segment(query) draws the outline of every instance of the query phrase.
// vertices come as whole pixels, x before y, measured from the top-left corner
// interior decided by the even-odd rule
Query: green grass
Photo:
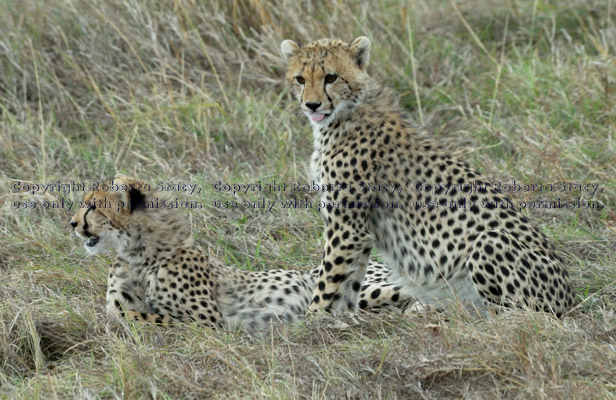
[[[613,208],[616,197],[616,4],[612,1],[388,1],[388,6],[357,1],[300,3],[257,0],[220,1],[176,0],[156,1],[0,0],[0,398],[464,398],[576,398],[593,399],[616,398],[616,213]],[[310,128],[283,84],[284,63],[277,47],[287,37],[302,42],[333,35],[349,40],[362,34],[371,37],[373,48],[369,72],[397,91],[408,112],[448,149],[497,181],[533,183],[574,182],[600,184],[604,192],[582,198],[602,202],[604,210],[530,209],[526,211],[558,245],[569,268],[581,304],[570,316],[558,321],[544,315],[514,312],[475,322],[462,315],[361,315],[342,329],[311,319],[262,339],[187,326],[170,329],[121,323],[105,317],[103,300],[109,256],[88,257],[68,225],[70,213],[62,209],[13,209],[13,200],[79,201],[83,193],[34,195],[11,193],[15,180],[37,183],[100,180],[120,172],[151,181],[197,183],[203,191],[178,198],[198,201],[204,208],[189,211],[194,234],[202,248],[229,264],[245,269],[284,268],[308,269],[318,262],[321,252],[321,220],[315,209],[221,209],[212,202],[304,199],[306,193],[234,194],[216,192],[214,182],[236,183],[309,181],[308,164],[312,143]],[[546,191],[513,194],[520,201],[576,199],[580,193]]]

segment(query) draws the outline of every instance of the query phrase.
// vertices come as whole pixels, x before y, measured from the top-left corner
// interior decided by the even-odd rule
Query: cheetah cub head
[[[121,247],[130,240],[131,215],[144,200],[144,190],[148,190],[150,185],[121,175],[117,176],[104,182],[92,184],[92,190],[86,194],[80,208],[73,216],[70,223],[78,237],[85,240],[84,247],[90,254],[97,254],[105,250]]]
[[[286,75],[287,84],[291,87],[300,104],[302,110],[309,118],[313,126],[317,127],[328,124],[334,120],[351,112],[359,103],[363,89],[369,78],[366,72],[369,60],[370,46],[370,40],[362,35],[349,44],[339,39],[321,39],[303,46],[292,40],[286,40],[281,43],[281,50],[287,61],[288,67]]]

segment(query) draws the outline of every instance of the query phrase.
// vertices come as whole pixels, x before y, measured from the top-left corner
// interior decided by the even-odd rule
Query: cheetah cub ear
[[[364,36],[360,36],[353,41],[349,46],[349,51],[354,58],[358,67],[363,71],[367,69],[369,63],[369,59],[371,44],[369,39]]]
[[[281,47],[281,51],[285,57],[286,61],[288,62],[292,56],[293,56],[300,50],[300,46],[297,42],[290,40],[284,40],[281,44],[280,49]]]
[[[145,195],[142,190],[146,187],[149,187],[148,184],[129,177],[123,174],[119,173],[112,179],[113,183],[120,186],[125,186],[129,189],[121,191],[120,197],[122,202],[122,212],[127,213],[132,213],[135,209],[143,208],[145,200]]]

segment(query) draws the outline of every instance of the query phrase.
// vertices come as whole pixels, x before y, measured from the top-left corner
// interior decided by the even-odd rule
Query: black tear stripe
[[[327,85],[324,81],[324,92],[326,95],[327,99],[331,106],[332,105],[333,107],[333,102],[327,91]]]
[[[89,212],[95,210],[97,210],[96,209],[95,205],[91,205],[88,209],[84,215],[84,232],[88,238],[89,237],[93,234],[87,231],[87,230],[89,226],[86,218]],[[101,214],[113,228],[120,230],[120,227],[117,225],[112,221],[104,216],[104,214]]]
[[[87,231],[89,224],[88,226],[87,220],[87,216],[89,212],[96,209],[95,204],[91,204],[88,208],[84,215],[84,227],[83,225],[84,232],[88,238],[91,234]]]

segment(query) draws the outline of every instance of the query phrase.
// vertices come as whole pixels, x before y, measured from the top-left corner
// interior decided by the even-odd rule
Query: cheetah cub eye
[[[325,77],[325,81],[327,84],[331,84],[335,83],[338,77],[336,74],[327,74]]]
[[[297,82],[298,83],[302,85],[305,83],[305,79],[302,76],[298,76],[295,78]]]

